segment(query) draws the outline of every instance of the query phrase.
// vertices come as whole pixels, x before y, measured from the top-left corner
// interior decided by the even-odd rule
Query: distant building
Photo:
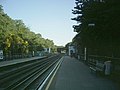
[[[44,52],[51,53],[51,48],[44,48]]]
[[[75,47],[74,45],[70,44],[69,43],[68,50],[68,54],[69,56],[74,55],[75,55],[76,52]]]
[[[65,47],[61,46],[60,46],[58,47],[57,48],[57,52],[60,53],[66,53]]]

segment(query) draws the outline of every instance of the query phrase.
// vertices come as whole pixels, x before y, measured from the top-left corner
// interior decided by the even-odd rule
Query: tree
[[[76,0],[76,8],[75,6],[73,11],[72,9],[72,13],[75,14],[77,14],[77,17],[71,19],[78,22],[78,25],[73,26],[74,30],[78,32],[78,35],[73,39],[79,44],[77,45],[82,44],[82,46],[85,46],[91,49],[92,51],[90,52],[93,52],[97,54],[103,55],[107,55],[111,56],[113,53],[115,54],[119,53],[116,50],[120,48],[120,41],[119,37],[120,31],[120,24],[119,26],[120,20],[120,9],[119,0],[85,0]],[[96,50],[97,52],[94,51]]]
[[[53,51],[55,51],[55,47],[56,47],[53,42],[53,41],[48,39],[44,39],[41,34],[35,34],[34,32],[30,31],[30,29],[26,26],[22,20],[14,20],[12,19],[6,14],[4,12],[1,5],[0,6],[0,49],[3,49],[4,50],[4,54],[26,54],[30,53],[34,51],[36,52],[42,50],[43,50],[43,48],[47,47],[51,47]]]

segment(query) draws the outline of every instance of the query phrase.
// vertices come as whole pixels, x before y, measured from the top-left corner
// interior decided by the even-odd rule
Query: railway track
[[[29,62],[26,62],[22,63],[9,66],[4,67],[0,67],[0,90],[37,90],[44,81],[45,79],[54,67],[55,65],[59,60],[62,56],[63,55],[57,55],[47,58],[39,60],[33,60]]]

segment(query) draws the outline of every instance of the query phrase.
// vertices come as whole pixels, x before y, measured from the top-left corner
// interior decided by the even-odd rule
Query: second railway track
[[[47,58],[39,60],[35,60],[30,62],[26,62],[21,64],[16,65],[18,64],[11,66],[13,65],[6,67],[8,66],[2,67],[0,67],[0,90],[36,90],[40,84],[41,83],[42,83],[45,78],[50,71],[51,71],[55,64],[56,63],[57,63],[62,56],[63,55],[57,55]]]

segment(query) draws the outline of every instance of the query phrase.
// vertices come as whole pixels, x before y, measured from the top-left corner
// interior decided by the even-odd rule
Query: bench
[[[92,66],[94,65],[92,65],[89,67],[92,73],[93,72],[97,74],[104,74],[104,64],[102,63],[97,62],[96,65]]]
[[[88,64],[91,71],[92,72],[96,73],[96,61],[93,59],[89,59],[89,63]]]
[[[96,71],[97,71],[95,67],[89,67],[91,71],[92,72],[96,73]]]

